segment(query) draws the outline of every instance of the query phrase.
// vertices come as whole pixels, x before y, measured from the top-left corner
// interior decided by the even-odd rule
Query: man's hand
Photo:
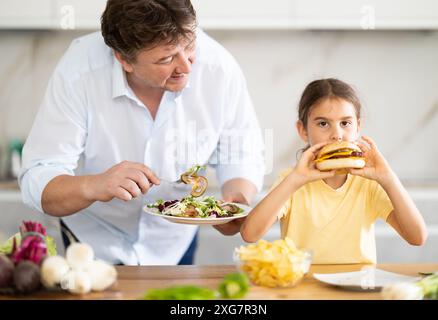
[[[227,181],[223,186],[222,189],[223,200],[226,202],[240,203],[248,206],[251,200],[257,192],[257,190],[253,183],[245,179],[241,178],[238,178]],[[227,223],[219,225],[214,225],[213,227],[223,234],[228,236],[233,235],[239,232],[241,226],[245,220],[245,218],[238,218],[240,219],[235,219]]]
[[[89,181],[88,191],[89,190],[88,196],[90,200],[107,202],[115,198],[126,201],[132,200],[142,194],[146,194],[152,185],[154,184],[158,185],[160,182],[156,175],[152,171],[152,170],[143,164],[126,161],[123,161],[101,174],[93,176]]]
[[[235,234],[239,232],[240,228],[244,221],[245,221],[246,217],[241,218],[235,219],[227,223],[213,226],[216,229],[224,235],[230,236]]]
[[[145,194],[150,188],[152,184],[160,184],[159,180],[151,170],[143,164],[124,161],[112,167],[104,173],[96,175],[73,176],[67,175],[61,175],[54,178],[49,182],[43,191],[42,196],[41,203],[43,211],[51,216],[61,217],[70,215],[90,206],[96,201],[109,201],[116,198],[126,201],[130,200],[138,196],[142,193]]]

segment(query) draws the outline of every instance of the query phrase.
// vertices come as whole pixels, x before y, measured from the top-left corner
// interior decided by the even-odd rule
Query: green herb
[[[195,175],[201,170],[205,170],[206,168],[206,166],[196,165],[192,167],[187,170],[186,173],[189,173],[191,175]]]

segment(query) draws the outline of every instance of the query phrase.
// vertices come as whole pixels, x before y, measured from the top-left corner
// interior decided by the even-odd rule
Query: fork
[[[163,182],[171,184],[175,184],[177,185],[182,183],[184,182],[180,179],[176,180],[177,181],[172,181],[165,179],[159,178],[160,182]]]

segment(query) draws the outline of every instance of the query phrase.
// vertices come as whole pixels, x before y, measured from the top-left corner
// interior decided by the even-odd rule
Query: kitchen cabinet
[[[7,29],[53,29],[58,30],[81,29],[100,29],[100,17],[106,5],[106,0],[95,0],[91,1],[85,0],[3,0],[0,4],[0,28]]]
[[[55,0],[54,3],[55,13],[54,18],[57,24],[57,28],[66,29],[100,29],[100,18],[105,8],[106,0],[95,0],[91,1],[87,0]]]
[[[0,3],[0,28],[21,29],[48,29],[53,27],[53,0],[2,0]]]
[[[200,23],[204,28],[225,29],[348,29],[438,29],[438,2],[431,0],[419,0],[414,3],[409,0],[334,0],[330,1],[312,0],[278,0],[274,1],[252,0],[241,0],[237,1],[227,0],[218,1],[212,0],[192,0],[193,4],[197,11]]]
[[[410,0],[334,0],[330,1],[318,0],[277,0],[273,1],[255,0],[192,0],[193,5],[196,9],[201,27],[205,29],[346,29],[350,30],[373,29],[410,29],[414,30],[429,29],[438,29],[438,2],[433,0],[418,0],[414,2]],[[83,0],[3,0],[0,4],[0,28],[33,29],[100,29],[100,17],[105,7],[106,0],[95,0],[91,1]]]

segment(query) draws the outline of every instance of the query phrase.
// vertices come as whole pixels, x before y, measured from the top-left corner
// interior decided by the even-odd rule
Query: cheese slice
[[[334,156],[349,155],[353,152],[353,150],[349,150],[347,151],[343,151],[337,152],[322,156],[322,157],[315,160],[315,162],[320,162],[327,159],[334,157]]]

